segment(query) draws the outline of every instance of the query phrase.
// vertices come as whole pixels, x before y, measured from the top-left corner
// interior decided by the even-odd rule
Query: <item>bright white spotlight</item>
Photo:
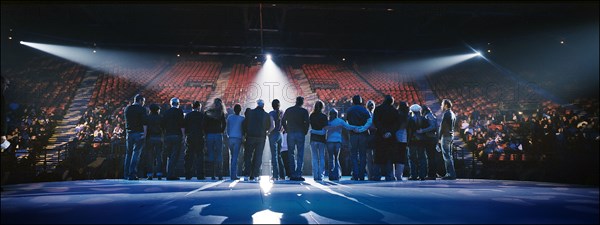
[[[98,51],[94,50],[93,49],[93,53],[96,53]]]
[[[271,60],[272,58],[271,54],[266,54],[266,60]]]
[[[475,54],[480,57],[483,55],[478,51],[475,51]]]
[[[18,42],[21,44],[24,44],[24,42],[22,41]]]

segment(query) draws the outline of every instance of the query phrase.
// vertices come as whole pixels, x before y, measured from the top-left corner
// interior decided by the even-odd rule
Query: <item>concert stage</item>
[[[440,180],[430,181],[398,181],[394,182],[352,181],[347,176],[338,182],[322,181],[316,182],[309,176],[305,176],[306,181],[280,181],[270,182],[265,179],[260,181],[202,180],[159,181],[155,180],[128,181],[112,179],[20,184],[3,186],[1,197],[1,223],[53,223],[57,224],[76,223],[197,223],[205,224],[224,223],[262,224],[275,223],[313,224],[346,223],[517,223],[599,223],[599,187],[524,181],[461,179],[453,181]]]

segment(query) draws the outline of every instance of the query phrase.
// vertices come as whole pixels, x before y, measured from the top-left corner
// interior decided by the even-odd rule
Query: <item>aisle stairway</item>
[[[73,100],[69,106],[67,112],[61,121],[59,121],[53,135],[49,139],[49,143],[46,149],[48,149],[45,156],[43,154],[38,155],[38,161],[37,165],[39,166],[43,165],[43,158],[45,157],[47,162],[47,168],[53,168],[54,164],[58,161],[59,154],[58,153],[59,147],[69,142],[69,141],[76,136],[75,129],[79,120],[86,109],[94,88],[94,86],[98,78],[98,73],[90,70],[91,71],[87,71],[77,91]]]

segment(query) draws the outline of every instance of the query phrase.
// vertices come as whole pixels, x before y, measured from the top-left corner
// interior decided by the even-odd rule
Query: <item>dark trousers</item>
[[[180,153],[182,146],[182,136],[180,135],[167,135],[169,136],[165,136],[165,140],[164,141],[165,146],[164,153],[167,157],[166,165],[166,169],[167,177],[176,177],[177,175],[175,174],[176,164],[178,162]]]
[[[186,141],[187,147],[185,152],[184,161],[185,173],[186,179],[195,176],[199,179],[203,179],[205,177],[204,170],[204,164],[205,144],[204,137],[200,136],[187,136]]]
[[[262,158],[266,139],[264,138],[246,137],[246,143],[248,148],[244,152],[244,173],[251,178],[260,176],[260,169],[262,162]]]

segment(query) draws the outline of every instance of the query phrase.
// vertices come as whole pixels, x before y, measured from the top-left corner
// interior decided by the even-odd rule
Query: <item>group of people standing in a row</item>
[[[199,101],[192,102],[192,112],[183,115],[178,98],[172,98],[170,102],[171,107],[161,114],[159,105],[153,104],[149,106],[150,113],[144,108],[145,98],[136,94],[133,104],[124,109],[127,135],[124,169],[124,179],[138,180],[138,169],[142,151],[148,160],[143,160],[147,179],[166,177],[167,180],[179,180],[175,170],[180,152],[186,145],[184,161],[185,176],[188,180],[195,176],[199,181],[209,176],[213,179],[223,179],[223,158],[222,154],[224,134],[227,138],[230,157],[230,179],[238,180],[237,161],[242,145],[244,146],[242,175],[252,180],[259,178],[264,146],[268,136],[271,155],[272,180],[285,179],[286,175],[293,181],[304,181],[302,174],[305,137],[310,131],[310,145],[312,156],[312,170],[314,179],[318,181],[328,174],[330,180],[340,180],[341,174],[339,155],[343,139],[342,129],[347,129],[352,167],[352,180],[364,180],[368,161],[368,180],[380,180],[383,175],[386,180],[402,180],[402,174],[407,158],[410,169],[409,180],[436,179],[435,161],[436,146],[440,144],[446,170],[444,179],[456,179],[451,150],[454,129],[456,120],[450,100],[444,99],[441,104],[444,111],[442,122],[438,129],[436,118],[427,106],[422,107],[416,104],[409,107],[406,102],[400,102],[398,108],[394,107],[394,99],[387,94],[383,103],[378,106],[370,99],[364,107],[361,96],[357,95],[352,98],[353,106],[348,109],[344,120],[335,108],[330,109],[327,116],[323,113],[324,105],[322,101],[317,100],[310,115],[303,106],[304,98],[300,96],[296,98],[296,104],[283,112],[277,99],[272,101],[273,111],[266,113],[263,99],[256,100],[257,108],[245,110],[244,116],[240,115],[242,107],[237,103],[233,108],[234,114],[227,116],[223,102],[218,97],[204,112]],[[287,155],[281,156],[283,138],[287,143]],[[325,159],[329,164],[326,174]],[[208,159],[204,159],[206,150]],[[205,175],[205,166],[209,173]]]

